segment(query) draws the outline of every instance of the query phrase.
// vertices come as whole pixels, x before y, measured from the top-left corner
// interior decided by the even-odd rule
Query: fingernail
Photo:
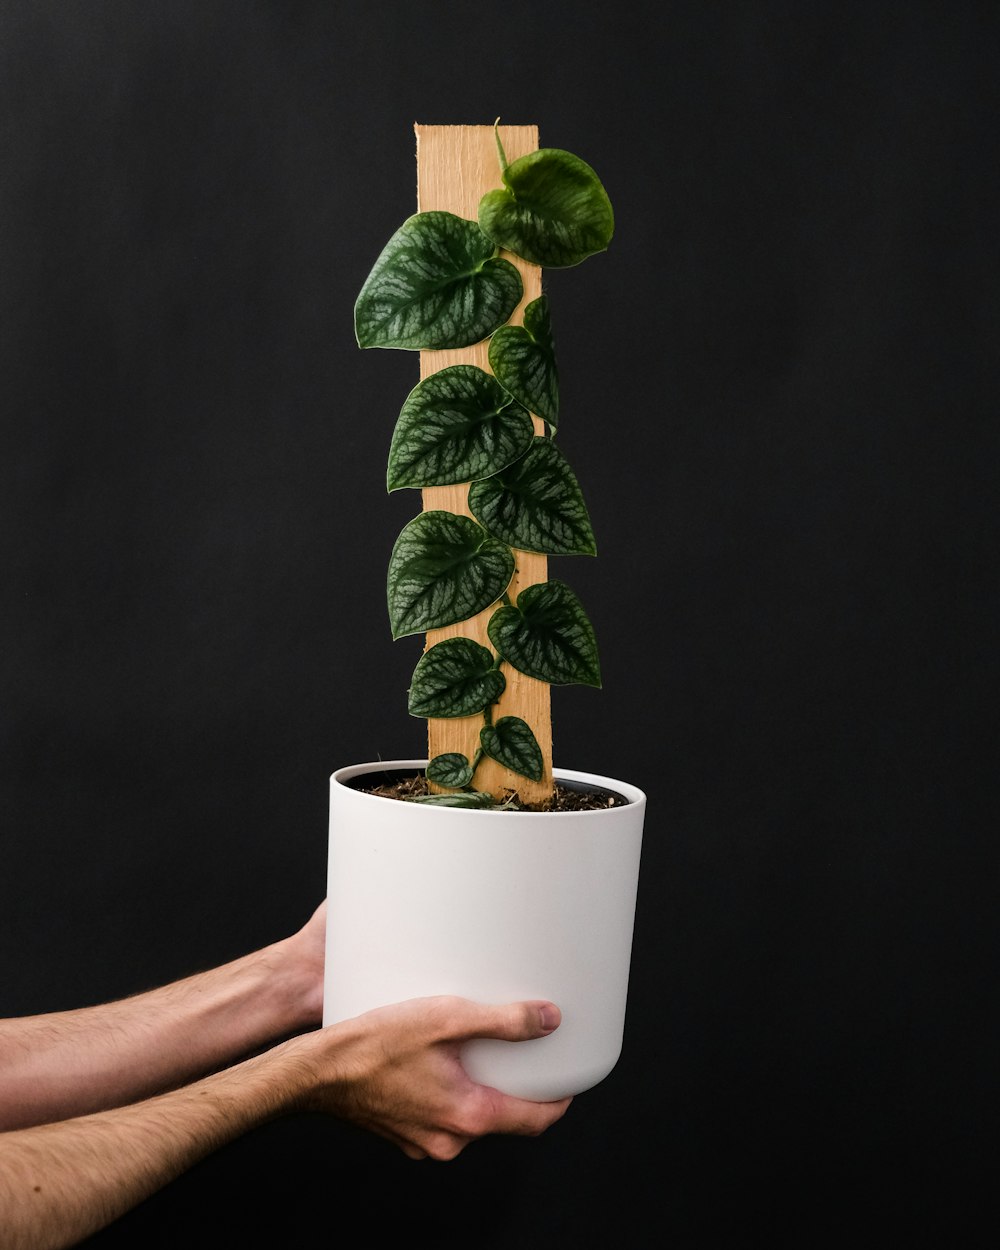
[[[551,1032],[557,1028],[561,1020],[561,1015],[559,1009],[553,1004],[545,1004],[541,1006],[540,1011],[542,1026],[545,1032]]]

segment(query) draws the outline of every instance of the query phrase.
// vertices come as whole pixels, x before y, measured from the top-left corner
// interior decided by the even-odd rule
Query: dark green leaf
[[[562,582],[552,580],[527,587],[518,597],[516,606],[501,607],[490,617],[487,634],[498,652],[519,671],[551,684],[583,684],[600,687],[601,683],[597,646],[593,628],[578,598],[570,588]]]
[[[495,807],[495,802],[491,794],[472,791],[464,791],[455,793],[426,795],[414,797],[405,801],[434,806],[475,809],[487,809]]]
[[[403,528],[391,552],[387,581],[387,596],[392,635],[396,638],[463,621],[490,605],[503,594],[514,572],[514,557],[508,546],[490,537],[470,518],[441,510],[431,510],[418,515]]]
[[[574,266],[592,254],[606,250],[614,233],[614,214],[608,197],[594,170],[577,156],[559,149],[541,149],[518,158],[503,170],[504,189],[489,191],[480,202],[478,213],[480,229],[498,245],[533,263],[554,268]]]
[[[426,778],[438,784],[455,789],[460,789],[468,785],[472,780],[473,770],[467,757],[460,753],[442,753],[430,760],[425,771]]]
[[[422,717],[449,718],[474,715],[498,700],[505,688],[505,677],[494,665],[494,656],[487,648],[467,637],[456,637],[444,640],[431,647],[422,655],[415,668],[409,692],[408,709],[411,715]]]
[[[355,303],[355,332],[360,347],[436,349],[467,346],[481,341],[508,321],[523,292],[520,274],[508,260],[494,257],[495,245],[483,234],[476,223],[446,212],[436,211],[412,215],[389,240],[369,274]]]
[[[540,780],[543,772],[543,758],[541,750],[531,729],[525,721],[515,716],[506,716],[500,718],[494,725],[484,726],[480,734],[480,744],[485,753],[503,766],[534,781]]]
[[[497,475],[472,484],[468,498],[470,511],[491,534],[513,547],[553,555],[596,554],[596,545],[587,509],[575,475],[562,454],[551,440],[537,436],[525,455]]]
[[[493,334],[489,348],[489,365],[498,381],[520,404],[546,421],[554,428],[558,424],[559,404],[558,377],[547,297],[543,295],[526,306],[523,326],[504,325]]]
[[[463,364],[444,368],[421,381],[408,395],[397,421],[390,448],[387,476],[389,492],[404,487],[419,487],[472,481],[499,471],[523,453],[530,444],[535,430],[530,415],[489,373],[475,366]]]

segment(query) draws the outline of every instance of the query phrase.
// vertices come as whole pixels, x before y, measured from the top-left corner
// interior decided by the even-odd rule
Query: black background
[[[551,562],[587,604],[600,641],[605,688],[554,691],[555,763],[633,781],[649,794],[625,1047],[618,1067],[541,1140],[487,1139],[450,1164],[412,1163],[381,1140],[321,1117],[290,1117],[229,1146],[92,1240],[99,1246],[305,1245],[360,1218],[367,1232],[455,1245],[714,1245],[979,1244],[962,1230],[978,1216],[994,1235],[996,984],[996,675],[997,7],[991,4],[364,4],[8,0],[0,5],[0,459],[2,807],[0,1013],[43,1012],[119,997],[240,954],[302,924],[325,890],[327,776],[342,764],[423,754],[424,723],[406,716],[405,691],[420,641],[391,642],[383,603],[387,552],[418,497],[384,492],[385,453],[400,404],[417,377],[414,354],[356,349],[352,303],[378,251],[415,205],[414,123],[538,123],[543,145],[569,148],[597,168],[617,210],[612,249],[574,270],[547,273],[562,380],[560,443],[582,483],[599,543],[599,558]]]

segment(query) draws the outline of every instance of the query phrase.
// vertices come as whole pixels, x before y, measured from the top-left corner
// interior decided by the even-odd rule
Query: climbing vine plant
[[[565,582],[551,579],[528,586],[512,601],[507,592],[515,570],[515,549],[549,555],[596,555],[595,538],[579,482],[555,441],[560,418],[558,373],[548,298],[543,294],[525,307],[522,326],[507,324],[524,294],[519,270],[499,253],[507,251],[543,268],[569,268],[608,248],[614,232],[613,208],[596,172],[581,159],[563,149],[542,148],[509,163],[494,126],[501,185],[482,196],[475,222],[444,211],[419,212],[406,220],[386,243],[355,301],[355,331],[359,347],[433,351],[488,342],[489,371],[464,363],[444,368],[421,381],[405,399],[390,442],[387,471],[388,491],[467,483],[470,518],[444,510],[425,510],[404,526],[391,551],[387,579],[388,610],[393,639],[459,623],[495,604],[486,629],[491,648],[466,637],[447,638],[426,649],[414,668],[407,705],[414,717],[483,717],[478,748],[472,758],[451,751],[429,760],[426,776],[450,792],[426,796],[420,801],[459,806],[492,806],[492,796],[475,790],[475,772],[484,755],[531,781],[542,778],[543,755],[530,725],[518,716],[493,716],[506,684],[505,665],[551,685],[602,684],[595,632],[578,597]],[[536,435],[532,414],[542,419],[545,433]]]

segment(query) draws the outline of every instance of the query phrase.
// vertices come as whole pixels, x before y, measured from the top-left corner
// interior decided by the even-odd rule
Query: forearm
[[[315,1005],[310,1002],[311,981],[300,972],[293,939],[287,939],[231,963],[158,989],[99,1007],[0,1021],[0,1129],[18,1128],[123,1105],[170,1088],[251,1054],[266,1044],[318,1022]]]
[[[192,1085],[129,1106],[61,1122],[0,1134],[0,1222],[5,1250],[52,1250],[73,1245],[114,1220],[210,1153],[267,1120],[293,1108],[302,1084],[294,1058],[280,1047],[266,1055],[249,1059],[227,1071],[206,1077]]]

